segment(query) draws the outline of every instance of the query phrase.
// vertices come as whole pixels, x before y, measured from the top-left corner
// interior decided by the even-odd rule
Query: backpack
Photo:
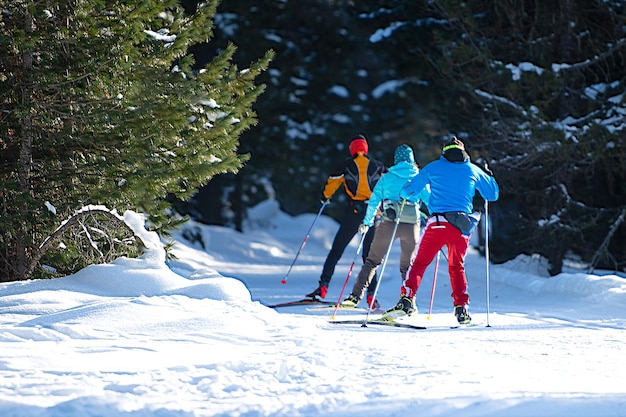
[[[472,233],[477,226],[480,219],[480,212],[474,212],[470,214],[463,212],[447,212],[438,215],[443,215],[446,220],[455,227],[460,230],[463,235],[468,236]]]

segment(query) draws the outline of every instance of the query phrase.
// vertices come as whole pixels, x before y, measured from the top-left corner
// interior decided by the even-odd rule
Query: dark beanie
[[[369,153],[368,152],[368,145],[366,140],[364,136],[363,135],[359,135],[355,137],[354,137],[350,143],[349,148],[350,155],[354,156],[355,155],[359,152],[363,152],[365,154]]]
[[[448,161],[453,162],[463,162],[470,158],[465,149],[464,143],[455,136],[445,141],[443,147],[443,155]]]

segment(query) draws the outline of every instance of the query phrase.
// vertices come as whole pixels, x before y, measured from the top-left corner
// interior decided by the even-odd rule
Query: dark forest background
[[[164,237],[186,218],[242,230],[248,209],[271,198],[289,215],[318,212],[323,184],[348,155],[348,142],[359,133],[369,138],[370,155],[390,166],[394,149],[403,142],[413,146],[420,167],[439,157],[443,140],[453,134],[463,140],[475,164],[488,165],[501,186],[500,200],[490,205],[490,259],[501,263],[522,254],[547,257],[551,274],[558,274],[565,265],[626,271],[626,70],[626,0],[205,0],[80,0],[0,0],[0,281],[61,277],[94,263],[140,254],[143,245],[116,214],[129,210],[146,214],[148,227]],[[337,219],[343,208],[340,194],[324,212]],[[474,206],[484,208],[477,196]]]
[[[390,165],[394,148],[401,143],[411,143],[421,167],[439,156],[442,140],[452,133],[464,140],[475,163],[488,164],[501,185],[501,199],[489,207],[493,226],[490,251],[495,262],[506,261],[521,253],[544,255],[550,261],[552,275],[560,272],[565,260],[579,261],[588,266],[622,270],[626,264],[626,227],[622,222],[626,213],[625,143],[625,100],[626,6],[623,1],[578,0],[514,0],[438,1],[223,0],[216,9],[214,38],[193,50],[199,64],[209,61],[230,42],[236,44],[235,60],[245,66],[270,50],[276,52],[268,70],[258,78],[267,86],[255,105],[260,123],[241,136],[240,152],[251,154],[249,160],[238,173],[216,176],[188,202],[177,204],[179,210],[202,222],[241,229],[248,208],[268,198],[278,200],[282,209],[291,215],[318,211],[320,191],[329,172],[347,156],[347,143],[357,133],[365,133],[370,143],[370,155]],[[342,204],[332,204],[325,212],[337,218]],[[197,1],[184,0],[184,7],[193,11]]]

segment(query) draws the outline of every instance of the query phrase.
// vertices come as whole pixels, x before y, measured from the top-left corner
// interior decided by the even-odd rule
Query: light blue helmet
[[[394,164],[398,164],[400,162],[408,162],[412,164],[415,163],[414,153],[412,148],[406,144],[402,144],[395,149],[394,156]]]

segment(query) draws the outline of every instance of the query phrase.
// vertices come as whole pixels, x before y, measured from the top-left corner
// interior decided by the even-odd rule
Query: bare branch
[[[609,244],[612,238],[626,217],[626,207],[624,207],[621,213],[613,223],[610,228],[608,233],[604,240],[598,249],[595,253],[588,271],[588,273],[592,273],[602,256],[610,256],[608,249]]]
[[[106,262],[123,255],[122,251],[117,249],[121,246],[126,247],[131,240],[143,249],[145,245],[141,239],[126,222],[115,214],[107,210],[98,208],[91,208],[73,215],[42,243],[32,257],[28,269],[28,275],[32,274],[37,265],[49,249],[64,239],[73,239],[81,242],[85,252],[85,258],[89,262],[96,258]],[[114,229],[121,229],[126,237],[121,239],[115,236]],[[108,251],[104,253],[102,245],[108,247]],[[105,221],[99,220],[95,216],[104,217]]]

